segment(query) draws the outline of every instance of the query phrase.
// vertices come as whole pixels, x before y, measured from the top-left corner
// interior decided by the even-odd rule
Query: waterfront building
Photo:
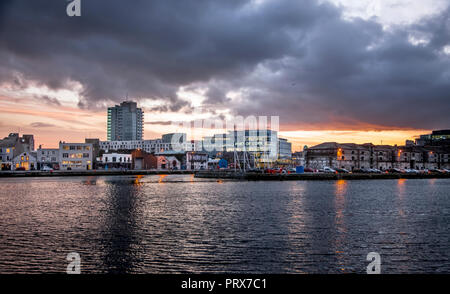
[[[369,143],[365,144],[345,143],[327,142],[309,148],[306,150],[305,161],[307,167],[315,169],[323,169],[324,167],[339,168],[344,168],[350,171],[357,169],[363,169],[376,168],[382,170],[384,170],[396,167],[396,160],[395,156],[397,147],[385,145],[379,145],[377,146]]]
[[[203,138],[203,151],[207,152],[212,157],[222,157],[225,153],[229,152],[246,153],[241,156],[253,162],[252,166],[264,167],[276,164],[289,165],[291,164],[292,149],[292,144],[286,139],[278,137],[278,133],[269,129],[258,129],[252,130],[231,131],[226,134],[217,134]]]
[[[201,150],[208,153],[209,155],[213,157],[219,153],[226,152],[227,150],[227,134],[216,134],[212,136],[207,136],[203,137]]]
[[[36,152],[37,152],[37,169],[41,171],[44,167],[48,167],[54,169],[59,169],[59,149],[55,148],[44,148],[40,145]]]
[[[0,160],[1,170],[9,170],[14,169],[13,163],[13,159],[24,152],[30,152],[34,151],[34,135],[24,135],[20,137],[19,133],[11,133],[0,141]]]
[[[160,170],[180,170],[181,168],[181,163],[175,156],[171,156],[157,155],[157,169]]]
[[[292,157],[292,144],[286,139],[282,138],[278,138],[278,158],[281,159],[291,159]]]
[[[200,170],[207,169],[208,167],[208,153],[204,152],[186,152],[185,162],[185,166],[187,170]]]
[[[305,163],[306,167],[317,169],[323,169],[324,167],[339,168],[344,168],[350,171],[357,169],[366,169],[375,168],[384,171],[392,168],[425,170],[426,169],[435,169],[450,168],[450,148],[439,146],[427,146],[426,148],[421,146],[404,146],[374,145],[369,143],[363,144],[327,142],[308,148],[305,152]]]
[[[122,168],[131,169],[132,167],[132,156],[131,154],[111,153],[105,153],[98,159],[98,163],[99,167],[101,167],[105,169],[116,168]]]
[[[182,150],[187,151],[201,151],[203,150],[202,143],[204,143],[200,140],[189,140],[191,141],[184,142],[182,145]]]
[[[143,140],[144,113],[141,108],[138,108],[136,102],[129,101],[125,101],[118,105],[108,108],[107,129],[107,141],[128,141]]]
[[[131,152],[132,158],[132,168],[136,170],[144,170],[157,169],[157,157],[152,154],[146,152],[142,150],[134,150]]]
[[[86,143],[92,144],[92,153],[93,159],[95,159],[93,163],[93,169],[96,169],[97,167],[97,160],[96,160],[100,155],[100,150],[101,152],[100,145],[100,139],[96,138],[86,138],[85,140],[85,144]]]
[[[229,152],[243,152],[248,153],[250,157],[254,158],[258,165],[263,165],[273,163],[278,159],[280,159],[280,150],[282,153],[282,158],[290,158],[291,154],[291,143],[284,139],[278,138],[278,132],[267,129],[258,129],[256,130],[251,130],[231,131],[226,134],[218,134],[211,137],[205,137],[203,140],[203,150],[207,152],[211,155],[218,155],[218,153]],[[280,140],[282,145],[281,150],[279,146]]]
[[[59,142],[59,166],[61,170],[89,170],[93,169],[93,145],[89,143],[73,143]]]
[[[121,150],[136,150],[140,149],[148,153],[153,153],[160,152],[168,150],[173,150],[173,147],[171,143],[166,143],[159,139],[154,139],[152,140],[145,140],[123,141],[100,141],[99,145],[101,150],[108,152],[114,150],[114,151]]]
[[[33,154],[33,152],[27,152],[29,151],[18,154],[16,157],[13,158],[12,163],[12,170],[21,170],[19,169],[26,170],[35,170],[37,165],[36,154]]]
[[[165,156],[167,163],[167,168],[170,169],[177,170],[181,170],[181,162],[177,157],[173,156]]]
[[[420,135],[418,139],[415,140],[415,144],[419,146],[450,146],[450,130],[436,130],[429,134]]]

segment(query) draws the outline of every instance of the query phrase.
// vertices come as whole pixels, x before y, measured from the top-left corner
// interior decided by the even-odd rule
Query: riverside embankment
[[[233,180],[262,181],[278,181],[301,180],[338,180],[342,179],[347,180],[406,179],[450,178],[450,173],[426,173],[422,174],[402,173],[314,173],[292,174],[268,174],[249,172],[245,173],[241,172],[227,171],[201,171],[171,170],[88,170],[84,171],[0,171],[0,178],[25,177],[38,177],[81,176],[112,176],[135,175],[165,175],[195,174],[196,178],[226,179]]]
[[[42,177],[65,176],[104,176],[127,175],[150,175],[173,174],[193,174],[193,171],[177,170],[166,171],[160,170],[88,170],[84,171],[0,171],[0,178],[13,177]]]
[[[393,179],[417,179],[440,178],[450,178],[450,173],[443,174],[439,173],[411,174],[413,173],[336,173],[314,173],[292,174],[277,174],[247,173],[243,173],[227,171],[200,171],[195,173],[195,178],[206,178],[229,179],[239,180],[262,181],[278,181],[301,180],[338,180],[342,179],[347,180]]]

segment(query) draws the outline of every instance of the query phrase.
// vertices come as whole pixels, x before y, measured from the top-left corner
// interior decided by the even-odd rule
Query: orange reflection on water
[[[163,183],[163,179],[168,175],[164,174],[163,175],[159,175],[159,178],[158,183]]]
[[[405,184],[407,180],[408,179],[399,179],[397,183],[398,197],[399,201],[398,208],[398,212],[400,216],[404,217],[405,215],[405,213],[402,207],[403,207],[403,201],[405,197]]]
[[[222,184],[223,182],[223,180],[217,180],[217,183]]]
[[[343,224],[343,215],[345,204],[345,195],[347,191],[347,187],[348,183],[346,180],[337,180],[335,186],[335,199],[336,219],[336,223],[341,230],[345,232],[346,230],[344,226],[342,226]]]
[[[83,184],[88,185],[95,185],[97,184],[96,179],[98,179],[94,176],[88,176],[88,177],[84,182],[83,180]]]
[[[336,256],[338,264],[341,266],[340,271],[345,272],[345,268],[343,267],[345,263],[344,252],[344,245],[345,247],[347,229],[345,225],[345,221],[344,215],[346,196],[347,191],[348,181],[344,180],[339,180],[335,182],[335,196],[334,200],[336,217],[335,218],[335,226],[338,233],[334,242]]]
[[[140,182],[140,179],[143,178],[143,175],[137,175],[133,183],[133,184],[138,186],[142,185],[142,182]]]

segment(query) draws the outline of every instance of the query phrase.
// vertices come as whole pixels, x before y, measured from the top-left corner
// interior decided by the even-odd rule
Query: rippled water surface
[[[72,251],[81,254],[81,272],[104,273],[345,273],[351,272],[365,273],[368,253],[374,251],[381,255],[382,273],[450,273],[450,179],[404,180],[251,182],[206,181],[188,175],[172,176],[146,176],[23,178],[0,179],[0,273],[65,272],[67,266],[66,255]]]

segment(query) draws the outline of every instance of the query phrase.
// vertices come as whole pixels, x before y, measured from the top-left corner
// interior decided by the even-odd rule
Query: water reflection
[[[168,176],[164,174],[163,175],[159,175],[159,180],[158,181],[159,183],[163,183],[164,178]]]
[[[407,180],[408,179],[399,179],[397,182],[397,187],[398,203],[397,208],[398,206],[398,212],[401,217],[405,217],[404,205],[405,197],[405,184]]]
[[[145,176],[141,175],[137,175],[133,182],[133,183],[135,186],[139,186],[143,185],[143,182],[142,184],[141,179]]]
[[[345,180],[338,180],[335,184],[335,196],[334,200],[335,210],[335,221],[336,237],[334,241],[334,244],[337,261],[338,266],[340,271],[345,271],[344,262],[345,257],[346,253],[345,250],[346,234],[347,230],[345,224],[344,214],[345,208],[345,196],[347,193],[347,188],[348,182]]]
[[[87,273],[203,273],[317,273],[364,272],[367,265],[365,258],[368,252],[375,251],[383,255],[383,273],[450,272],[450,253],[448,242],[450,238],[450,181],[445,179],[423,180],[264,182],[240,182],[226,181],[192,182],[191,175],[165,176],[145,176],[86,177],[0,179],[0,202],[0,273],[35,272],[64,272],[67,265],[65,258],[68,252],[80,252],[82,259],[83,271]]]
[[[94,176],[87,176],[89,177],[85,177],[87,178],[81,182],[85,185],[96,185],[97,183],[97,181],[98,177]]]
[[[139,225],[136,218],[139,214],[138,202],[140,182],[138,177],[133,181],[134,185],[130,185],[128,181],[119,181],[117,180],[105,181],[106,187],[105,201],[107,202],[101,238],[102,250],[104,254],[103,259],[103,268],[107,269],[108,273],[127,273],[135,270],[134,265],[137,261],[139,250],[139,240],[142,236],[136,235],[136,229]]]

